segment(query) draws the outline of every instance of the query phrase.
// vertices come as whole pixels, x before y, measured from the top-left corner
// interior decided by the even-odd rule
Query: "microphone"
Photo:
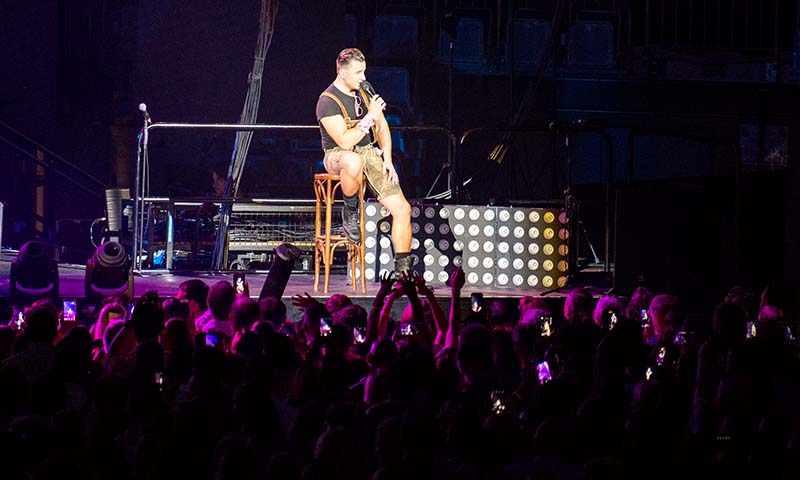
[[[365,81],[361,82],[360,86],[370,97],[374,97],[378,95],[375,90],[373,86],[369,82],[365,80]]]
[[[144,119],[147,124],[151,124],[152,122],[151,118],[148,112],[147,111],[147,105],[144,103],[140,103],[138,107],[138,108],[143,114]]]

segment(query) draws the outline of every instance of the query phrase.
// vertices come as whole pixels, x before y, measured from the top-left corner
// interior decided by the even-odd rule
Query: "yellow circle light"
[[[554,249],[553,245],[548,243],[543,246],[542,250],[545,255],[551,255],[554,253]]]
[[[547,211],[543,216],[545,223],[553,223],[555,220],[555,216],[553,212]]]

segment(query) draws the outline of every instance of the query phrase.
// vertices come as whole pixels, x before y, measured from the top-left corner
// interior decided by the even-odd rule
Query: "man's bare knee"
[[[410,204],[405,200],[401,201],[386,201],[384,205],[390,213],[395,219],[409,219],[411,210]]]
[[[362,172],[363,166],[363,161],[359,155],[353,152],[344,152],[340,160],[340,164],[342,173],[352,177],[356,177]]]

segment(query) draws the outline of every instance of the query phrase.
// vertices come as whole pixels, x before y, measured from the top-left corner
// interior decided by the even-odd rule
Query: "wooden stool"
[[[359,207],[361,240],[360,244],[351,241],[343,234],[331,234],[333,207],[335,195],[341,184],[339,175],[323,173],[314,175],[314,185],[316,200],[315,233],[315,269],[314,290],[319,291],[320,261],[324,266],[324,293],[328,293],[330,269],[333,259],[334,250],[338,247],[342,246],[346,247],[352,278],[353,291],[357,291],[356,264],[360,265],[361,292],[366,294],[365,256],[364,198],[366,179],[362,182],[362,186],[358,193],[359,199]],[[322,215],[324,215],[324,227],[322,221]]]

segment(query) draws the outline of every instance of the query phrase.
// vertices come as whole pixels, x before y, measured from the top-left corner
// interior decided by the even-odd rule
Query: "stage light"
[[[10,274],[10,295],[11,303],[16,306],[26,306],[41,298],[50,298],[56,300],[59,296],[59,276],[57,263],[53,260],[49,250],[41,241],[33,240],[26,243],[21,247],[17,256],[11,263]]]
[[[111,241],[101,244],[88,261],[85,276],[85,297],[88,303],[98,303],[107,297],[124,293],[131,295],[132,291],[129,273],[131,262],[123,246],[116,242]]]
[[[467,284],[477,287],[541,286],[565,283],[568,266],[566,261],[568,232],[564,212],[555,210],[506,207],[450,206],[428,205],[412,202],[412,254],[421,260],[415,264],[414,270],[430,283],[440,282],[446,284],[454,268],[461,266],[465,271]],[[377,242],[367,242],[368,249],[378,243],[375,258],[389,260],[392,254],[390,241],[391,219],[385,217],[389,214],[381,209],[380,218],[374,218],[378,223]]]

